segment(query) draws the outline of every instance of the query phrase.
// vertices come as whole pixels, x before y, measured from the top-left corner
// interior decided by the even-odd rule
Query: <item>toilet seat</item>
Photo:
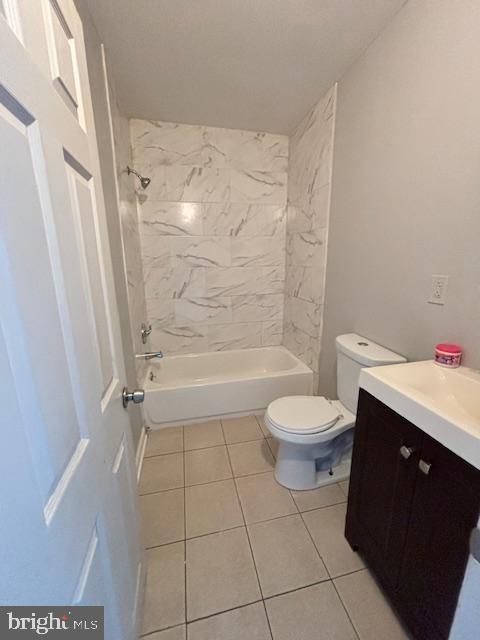
[[[288,433],[302,435],[321,433],[330,429],[339,421],[342,415],[338,409],[324,397],[318,396],[285,396],[274,401],[267,407],[267,417],[270,424],[283,432]]]

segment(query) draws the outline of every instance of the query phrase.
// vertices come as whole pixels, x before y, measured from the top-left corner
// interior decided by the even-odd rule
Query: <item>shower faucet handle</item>
[[[157,351],[155,352],[148,352],[140,354],[135,354],[135,358],[148,360],[155,359],[155,358],[160,359],[164,357],[162,351]]]
[[[142,323],[141,328],[141,333],[142,343],[145,344],[147,343],[147,339],[150,334],[151,334],[152,330],[152,326],[150,323],[147,327],[146,323]]]

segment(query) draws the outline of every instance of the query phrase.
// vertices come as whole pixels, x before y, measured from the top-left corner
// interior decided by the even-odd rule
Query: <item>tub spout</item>
[[[156,358],[163,358],[163,354],[161,350],[156,352],[148,352],[140,354],[138,354],[134,357],[139,358],[143,358],[146,360],[148,360]]]

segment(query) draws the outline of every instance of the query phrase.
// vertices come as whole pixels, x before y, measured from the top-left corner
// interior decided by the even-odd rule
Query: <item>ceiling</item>
[[[373,40],[406,0],[85,0],[107,50],[122,113],[130,117],[282,133],[289,133],[311,107]]]

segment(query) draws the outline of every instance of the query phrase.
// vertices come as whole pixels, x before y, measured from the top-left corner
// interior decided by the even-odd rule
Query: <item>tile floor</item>
[[[171,428],[150,432],[139,488],[144,537],[148,565],[143,630],[145,640],[225,640],[372,640],[404,640],[408,638],[358,554],[352,552],[343,535],[346,507],[347,481],[307,492],[289,491],[276,483],[273,472],[276,444],[265,428],[260,417],[248,417]]]

